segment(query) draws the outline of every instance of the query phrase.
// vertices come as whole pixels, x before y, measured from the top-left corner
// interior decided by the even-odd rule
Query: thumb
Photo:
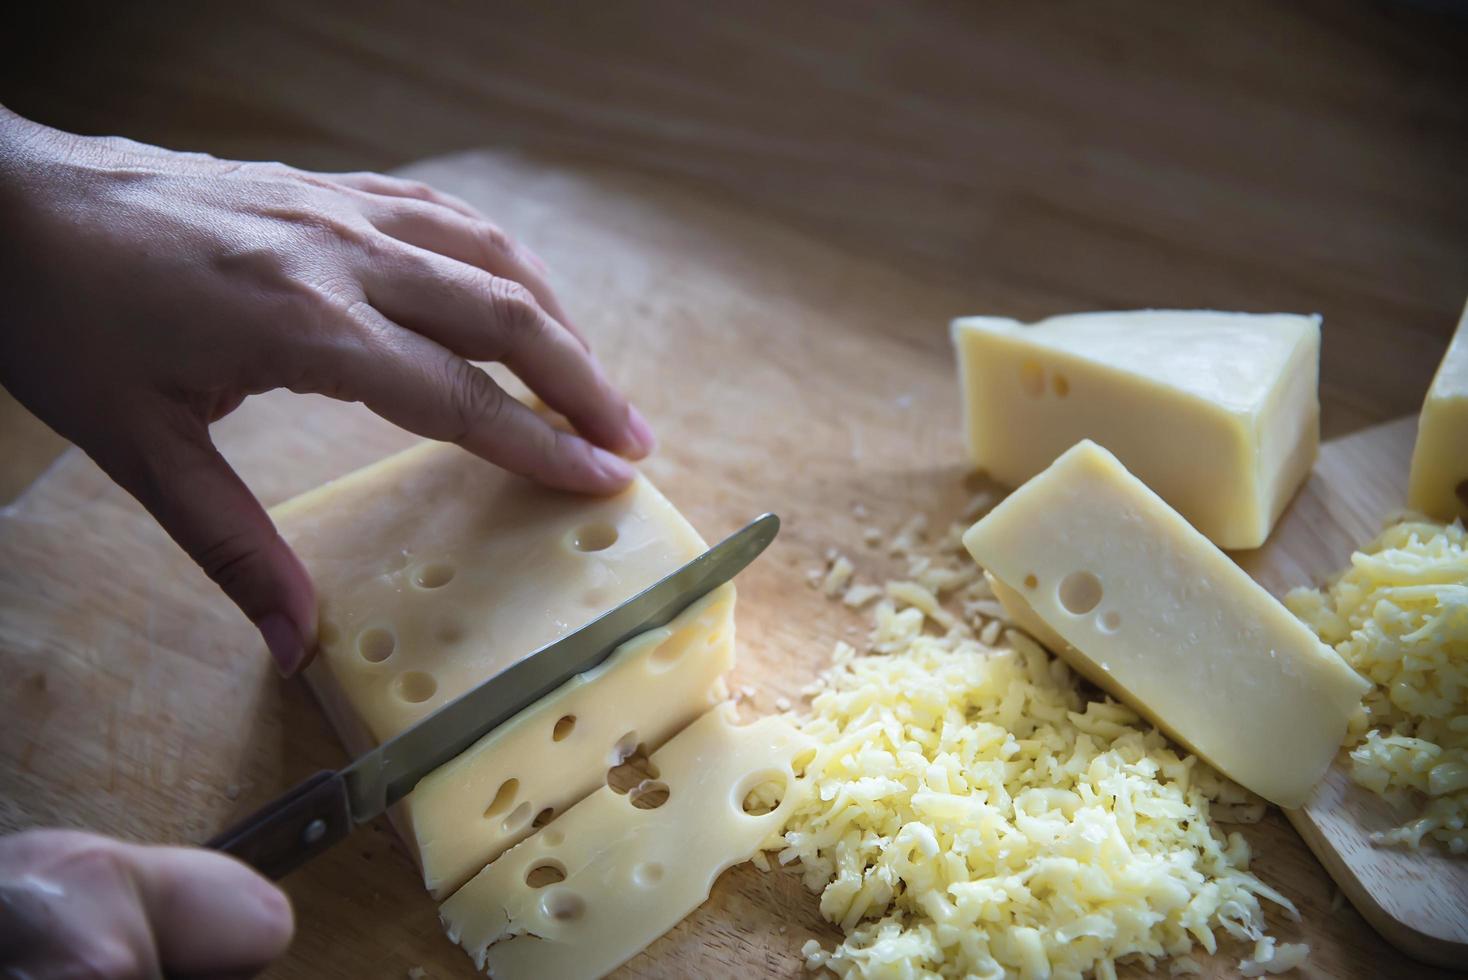
[[[122,845],[153,935],[158,957],[170,975],[250,975],[285,951],[294,930],[294,916],[286,894],[251,869],[226,855],[195,848]]]
[[[258,628],[281,673],[288,676],[300,669],[316,637],[315,593],[306,570],[276,530],[266,511],[213,445],[206,427],[195,419],[183,419],[151,426],[143,442],[123,461],[98,461],[119,484],[129,491]]]

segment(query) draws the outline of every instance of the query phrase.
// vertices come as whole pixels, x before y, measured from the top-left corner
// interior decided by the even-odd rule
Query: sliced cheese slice
[[[1144,311],[1059,316],[1030,325],[1011,320],[981,317],[959,319],[952,324],[966,409],[966,433],[973,462],[1000,482],[1017,487],[1084,437],[1103,444],[1220,548],[1251,548],[1261,545],[1289,499],[1308,474],[1318,447],[1318,400],[1319,318],[1289,315],[1253,315],[1199,311]]]
[[[1461,519],[1468,523],[1468,305],[1466,305],[1458,326],[1424,401],[1411,466],[1408,501],[1410,507],[1444,522]]]
[[[1056,650],[1080,672],[1236,781],[1280,806],[1299,807],[1328,767],[1369,684],[1269,594],[1104,449],[1084,440],[1015,492],[966,532],[963,543],[975,560],[1008,588],[996,592],[1022,626],[1037,617],[1062,642]]]
[[[781,828],[806,791],[806,779],[796,777],[796,761],[814,744],[783,719],[765,718],[743,727],[734,723],[732,707],[726,704],[704,715],[651,756],[656,782],[666,788],[667,799],[654,809],[638,809],[637,790],[622,795],[606,785],[491,864],[443,904],[440,911],[448,935],[498,980],[572,980],[603,976],[647,946],[705,901],[716,878],[727,868],[750,858],[764,839]],[[777,788],[779,803],[761,793],[764,805],[746,812],[746,796],[768,783]]]
[[[663,628],[651,630],[627,642],[598,667],[575,678],[489,734],[465,752],[424,779],[404,801],[405,816],[418,850],[426,886],[439,899],[446,896],[513,844],[602,785],[608,768],[620,764],[639,744],[653,750],[728,695],[721,678],[734,665],[734,587],[731,582],[704,597]]]
[[[321,600],[320,650],[307,678],[349,707],[351,717],[373,743],[384,741],[539,647],[579,627],[705,550],[705,543],[674,507],[644,478],[613,497],[596,498],[548,490],[500,470],[451,445],[428,442],[275,507],[271,516],[311,573]]]

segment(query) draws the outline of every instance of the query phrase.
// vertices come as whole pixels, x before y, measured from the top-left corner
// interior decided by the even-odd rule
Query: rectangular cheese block
[[[1318,449],[1319,318],[1281,314],[1253,315],[1199,311],[1140,311],[1059,316],[1033,324],[988,317],[962,318],[952,323],[965,406],[967,440],[973,462],[1000,482],[1014,487],[1038,473],[1077,441],[1087,437],[1107,448],[1219,547],[1238,549],[1261,546],[1293,493],[1307,476]]]
[[[1021,625],[1037,617],[1063,643],[1055,650],[1083,674],[1240,784],[1280,806],[1299,807],[1329,766],[1369,684],[1287,610],[1102,447],[1083,440],[967,530],[963,540],[972,557],[1008,589],[996,590]]]
[[[814,744],[783,719],[770,717],[742,726],[735,723],[732,706],[725,704],[704,715],[651,756],[651,780],[624,794],[606,785],[492,863],[440,907],[447,934],[497,980],[574,980],[603,976],[635,955],[704,902],[716,878],[727,868],[750,858],[765,838],[781,829],[807,790],[799,760]],[[653,809],[639,808],[639,801],[662,797],[667,798]],[[758,787],[774,790],[773,794],[750,793]]]
[[[1420,416],[1417,439],[1411,463],[1408,506],[1445,523],[1458,518],[1468,523],[1468,304],[1427,394]]]
[[[421,781],[403,804],[426,884],[435,897],[445,897],[508,848],[603,784],[607,768],[618,765],[638,746],[655,749],[728,695],[721,678],[734,665],[734,585],[728,582],[687,609],[665,627],[648,631],[622,645],[606,662],[572,680],[481,739],[468,750]]]
[[[319,653],[305,675],[349,750],[355,755],[387,739],[534,650],[578,628],[706,550],[703,540],[653,485],[640,478],[620,494],[602,499],[548,490],[491,466],[453,445],[428,442],[279,505],[271,515],[312,575],[321,604]],[[633,736],[651,749],[723,695],[719,677],[733,661],[733,586],[693,607],[666,629],[631,642],[593,672],[597,684],[624,696],[625,713],[612,699],[592,705],[585,678],[574,680],[507,723],[453,763],[454,781],[430,778],[391,812],[393,823],[423,865],[427,886],[441,895],[533,829],[533,825],[596,787],[616,739]],[[516,763],[546,756],[545,741],[555,750],[553,770],[518,769]],[[511,778],[516,792],[498,795]],[[647,679],[654,666],[660,673],[655,685]]]

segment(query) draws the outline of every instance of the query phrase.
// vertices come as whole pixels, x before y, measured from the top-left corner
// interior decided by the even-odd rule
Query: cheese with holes
[[[1000,482],[1015,487],[1041,471],[1077,441],[1087,437],[1106,447],[1213,542],[1226,549],[1261,546],[1292,494],[1309,474],[1318,446],[1319,318],[1280,314],[1254,315],[1198,311],[1142,311],[1059,316],[1033,324],[988,317],[962,318],[952,324],[966,409],[966,434],[973,462]]]
[[[706,550],[700,536],[650,483],[641,478],[616,496],[597,498],[552,491],[506,473],[449,444],[426,443],[290,500],[271,514],[312,575],[321,602],[320,649],[306,676],[351,752],[359,753],[399,732],[539,647],[583,625]],[[441,893],[471,875],[502,850],[530,832],[537,816],[564,807],[597,786],[614,742],[634,730],[637,740],[653,747],[724,694],[719,677],[733,661],[733,588],[710,596],[664,630],[631,642],[594,672],[597,686],[625,697],[637,710],[625,713],[611,700],[591,708],[586,679],[574,680],[510,721],[450,765],[454,780],[431,777],[392,812],[394,824],[422,862],[429,887]],[[663,671],[653,698],[644,683],[653,665]],[[574,726],[556,741],[556,724],[574,714]],[[515,792],[499,798],[499,787],[515,778]]]
[[[726,704],[705,714],[651,756],[655,784],[643,783],[644,792],[666,789],[666,799],[653,809],[637,807],[638,790],[623,794],[606,785],[492,863],[440,907],[447,934],[498,980],[599,977],[627,961],[705,901],[716,878],[727,868],[752,857],[765,837],[777,832],[804,798],[805,780],[795,776],[797,760],[814,744],[783,719],[768,717],[743,726],[734,723],[732,706]],[[748,801],[764,804],[747,813]]]
[[[608,768],[618,764],[639,745],[653,750],[728,695],[721,677],[734,665],[734,586],[729,582],[704,597],[663,628],[648,631],[622,645],[604,664],[576,677],[480,740],[471,748],[421,781],[404,802],[427,886],[436,897],[445,897],[505,850],[600,786]]]
[[[1468,523],[1468,304],[1427,394],[1420,416],[1417,440],[1412,458],[1408,498],[1408,506],[1444,522],[1458,518]]]
[[[1065,643],[1058,650],[1075,668],[1246,788],[1281,806],[1299,807],[1328,767],[1369,684],[1268,593],[1104,449],[1084,440],[1015,492],[966,532],[963,543],[975,560],[1009,588],[1003,594],[1012,604],[1018,598]],[[1028,612],[1018,608],[1015,618],[1023,623]]]

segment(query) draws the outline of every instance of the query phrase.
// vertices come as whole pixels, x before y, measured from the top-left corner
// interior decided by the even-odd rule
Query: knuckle
[[[486,373],[469,362],[460,360],[455,362],[449,369],[452,375],[448,389],[452,392],[453,428],[448,441],[463,443],[477,430],[495,427],[506,406],[506,396]]]
[[[505,279],[494,279],[488,287],[489,301],[494,318],[520,338],[535,331],[541,323],[538,306],[532,292],[519,283]]]
[[[485,251],[491,256],[514,255],[516,251],[516,246],[513,240],[503,229],[491,222],[482,220],[474,220],[471,226],[475,237]]]
[[[228,533],[212,539],[197,549],[193,557],[203,571],[228,594],[233,594],[235,587],[245,580],[251,571],[260,552],[260,547],[255,535],[247,531]]]

